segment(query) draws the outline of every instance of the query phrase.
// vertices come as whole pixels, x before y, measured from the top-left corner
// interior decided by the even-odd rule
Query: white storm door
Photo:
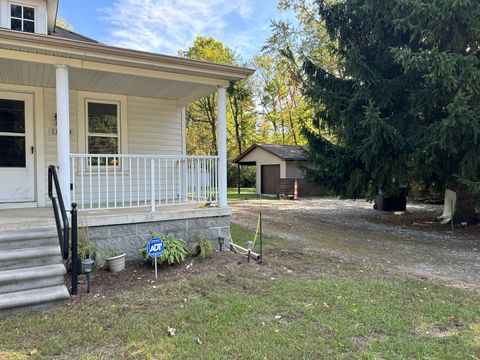
[[[27,94],[4,92],[0,91],[0,203],[32,202],[35,201],[35,166],[34,147],[33,104],[33,95]]]

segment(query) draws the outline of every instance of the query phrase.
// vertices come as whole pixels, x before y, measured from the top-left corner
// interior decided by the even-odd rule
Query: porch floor
[[[78,211],[79,217],[78,222],[80,227],[87,226],[93,226],[114,225],[146,222],[176,220],[181,219],[231,215],[230,209],[214,207],[200,208],[194,205],[176,205],[174,206],[164,206],[157,208],[156,212],[150,212],[150,208],[117,209],[105,210]],[[4,231],[41,228],[51,228],[55,227],[55,223],[53,211],[51,207],[44,208],[0,209],[0,231]]]

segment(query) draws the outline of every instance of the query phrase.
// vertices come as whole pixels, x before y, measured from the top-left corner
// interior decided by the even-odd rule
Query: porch
[[[227,208],[226,165],[226,89],[231,82],[243,79],[254,72],[249,69],[122,49],[100,44],[0,30],[0,112],[9,116],[9,120],[0,124],[3,157],[0,162],[0,209],[15,207],[44,207],[49,205],[47,194],[47,169],[50,164],[58,167],[60,184],[66,209],[75,201],[81,210],[95,211],[115,209],[148,208],[150,212],[169,211],[174,207],[195,206],[202,204]],[[217,93],[217,154],[213,156],[191,157],[186,155],[186,105],[211,93]]]
[[[79,226],[87,228],[88,235],[100,250],[109,251],[115,249],[126,252],[129,258],[141,257],[138,249],[146,242],[149,230],[160,234],[171,233],[189,243],[198,236],[215,242],[224,236],[226,247],[229,239],[230,211],[227,204],[226,107],[226,91],[231,82],[242,80],[254,72],[248,69],[118,48],[94,42],[24,33],[0,29],[0,312],[62,302],[69,296],[64,281],[65,267],[63,262],[69,254],[66,240],[60,246],[52,207],[47,189],[48,171],[58,170],[55,187],[61,191],[66,212],[62,210],[64,229],[68,210],[73,202],[78,204]],[[186,149],[186,107],[190,103],[215,92],[216,96],[217,153],[210,156],[188,156]]]
[[[180,205],[170,205],[162,207],[161,211],[151,212],[149,207],[127,208],[92,210],[78,211],[79,226],[84,227],[93,227],[132,224],[145,224],[166,221],[186,219],[196,219],[204,217],[217,217],[230,215],[230,209],[224,209],[216,207],[201,207],[191,204],[184,204]],[[48,228],[55,229],[55,220],[53,216],[53,211],[51,207],[45,207],[41,208],[24,208],[4,209],[0,210],[0,231],[9,231]]]

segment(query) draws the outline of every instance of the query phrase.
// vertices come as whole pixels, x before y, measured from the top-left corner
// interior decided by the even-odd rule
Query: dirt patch
[[[357,336],[352,337],[351,340],[353,344],[357,347],[358,351],[365,352],[370,350],[370,346],[372,342],[379,340],[385,337],[385,334],[381,333],[374,333],[370,334],[361,334]]]
[[[453,322],[449,324],[438,324],[426,327],[423,327],[416,330],[416,333],[420,335],[440,338],[452,336],[456,334],[466,326],[457,322]]]
[[[406,229],[433,232],[440,235],[448,236],[452,236],[452,229],[451,224],[442,224],[437,218],[441,214],[442,208],[437,205],[419,204],[410,204],[407,212],[388,213],[383,213],[378,217],[378,213],[372,212],[365,214],[365,219],[371,223]],[[455,224],[453,230],[453,236],[462,237],[478,236],[480,233],[480,224]]]
[[[109,298],[126,290],[133,290],[148,287],[159,287],[163,284],[181,281],[189,278],[206,274],[216,274],[220,277],[226,277],[225,273],[228,269],[233,268],[246,272],[253,271],[257,271],[258,265],[254,262],[247,263],[246,257],[230,252],[223,252],[215,251],[214,255],[210,258],[205,259],[193,258],[189,258],[184,262],[178,265],[169,267],[162,267],[158,269],[158,280],[155,280],[155,272],[153,266],[143,261],[127,261],[125,270],[118,273],[112,273],[106,270],[102,269],[94,271],[91,276],[91,286],[90,293],[87,293],[87,288],[86,277],[82,275],[79,276],[78,289],[78,296],[70,298],[69,305],[84,303],[91,303]],[[70,289],[71,279],[70,274],[66,274],[66,284]],[[269,267],[264,267],[262,271],[268,271]]]
[[[309,199],[297,201],[286,201],[280,200],[268,201],[256,200],[231,202],[232,212],[232,221],[237,224],[254,230],[259,212],[262,212],[264,232],[268,235],[277,236],[297,245],[290,248],[283,258],[297,257],[301,258],[307,254],[321,254],[339,261],[363,263],[368,267],[393,268],[428,279],[464,288],[480,289],[480,226],[474,225],[456,230],[452,236],[448,226],[440,225],[436,219],[441,213],[443,207],[436,205],[409,204],[407,213],[403,215],[374,211],[370,202],[332,199]],[[273,255],[282,258],[281,252]]]

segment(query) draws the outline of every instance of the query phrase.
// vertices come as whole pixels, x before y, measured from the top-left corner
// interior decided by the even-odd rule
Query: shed
[[[292,195],[293,193],[295,179],[298,179],[299,193],[301,195],[318,195],[320,194],[305,182],[301,166],[309,163],[308,155],[304,146],[285,145],[256,143],[232,161],[240,166],[256,166],[256,193],[270,195]]]

